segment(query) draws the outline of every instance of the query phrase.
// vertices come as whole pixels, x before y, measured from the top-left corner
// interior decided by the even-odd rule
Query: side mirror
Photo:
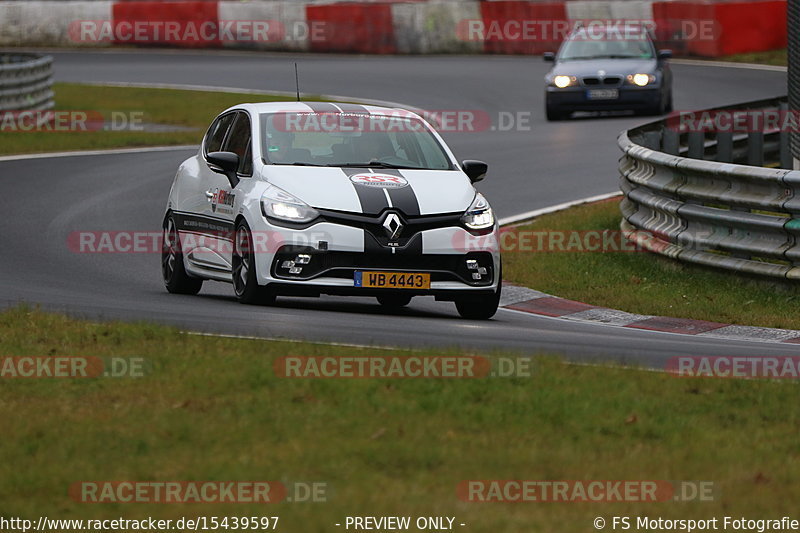
[[[659,50],[657,56],[659,60],[664,60],[672,58],[672,51],[668,49],[662,49],[664,50]]]
[[[232,152],[209,152],[206,157],[210,169],[215,172],[225,175],[233,188],[238,184],[239,180],[237,175],[237,171],[239,167],[239,156]]]
[[[488,171],[488,166],[485,162],[474,160],[464,160],[462,163],[462,169],[469,178],[472,183],[476,183],[484,179],[485,176]]]
[[[545,52],[542,57],[545,62],[554,62],[555,60],[555,54],[552,52]]]

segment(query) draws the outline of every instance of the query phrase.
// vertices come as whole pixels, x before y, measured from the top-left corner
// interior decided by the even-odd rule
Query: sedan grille
[[[588,86],[592,86],[615,87],[619,86],[622,82],[622,77],[618,76],[609,76],[603,77],[593,76],[591,77],[583,77],[582,80],[583,85]]]

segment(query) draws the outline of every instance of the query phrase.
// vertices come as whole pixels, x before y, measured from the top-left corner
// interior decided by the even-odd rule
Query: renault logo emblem
[[[398,238],[403,231],[404,227],[399,216],[395,213],[391,213],[386,216],[382,225],[389,239],[394,241]]]

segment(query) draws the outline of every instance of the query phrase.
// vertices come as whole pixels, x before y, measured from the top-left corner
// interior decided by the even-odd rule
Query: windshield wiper
[[[380,168],[405,169],[423,169],[420,167],[414,167],[401,165],[397,165],[380,161],[369,161],[371,162],[348,163],[339,163],[323,164],[302,162],[282,163],[274,163],[280,165],[318,167],[346,167],[367,168],[371,167]]]
[[[621,55],[603,54],[605,55],[587,56],[579,56],[562,58],[562,61],[581,60],[606,59],[651,59],[651,57],[645,57],[633,55]]]
[[[329,165],[330,166],[353,167],[366,168],[373,167],[382,168],[405,169],[418,169],[421,167],[412,167],[405,165],[398,165],[376,160],[371,161],[366,163],[362,162],[354,163],[345,163],[341,164]]]

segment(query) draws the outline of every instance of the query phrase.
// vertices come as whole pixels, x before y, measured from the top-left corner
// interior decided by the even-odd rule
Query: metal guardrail
[[[54,106],[52,86],[52,66],[53,60],[51,56],[44,56],[37,54],[11,53],[7,54],[0,54],[0,111],[37,110],[49,109]]]
[[[623,152],[619,167],[623,198],[621,230],[630,234],[629,238],[643,248],[678,260],[746,273],[800,280],[800,171],[792,170],[787,131],[758,131],[741,134],[702,132],[680,133],[675,126],[676,116],[620,133],[618,144]],[[718,109],[785,112],[788,99],[782,97]]]

